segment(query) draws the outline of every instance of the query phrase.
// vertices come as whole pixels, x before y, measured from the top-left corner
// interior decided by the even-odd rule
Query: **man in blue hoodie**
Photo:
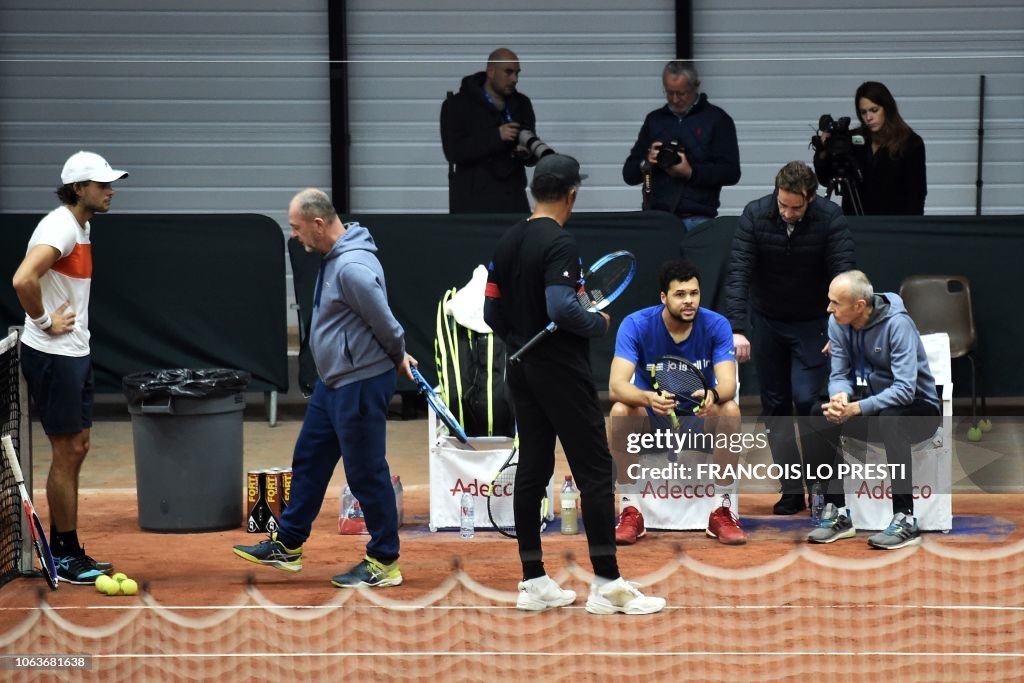
[[[693,62],[671,61],[664,68],[662,78],[667,105],[648,113],[623,168],[623,180],[630,185],[644,185],[643,208],[667,211],[680,217],[687,232],[716,216],[719,208],[721,187],[737,184],[741,174],[737,135],[734,122],[725,111],[709,102],[706,94],[700,92],[700,79]]]
[[[340,588],[396,586],[403,580],[398,563],[399,542],[396,500],[385,455],[387,408],[396,386],[396,368],[411,379],[410,367],[416,361],[405,352],[404,330],[389,309],[384,274],[369,230],[357,223],[343,224],[326,194],[314,188],[299,192],[290,203],[288,215],[292,235],[309,251],[323,254],[314,296],[309,345],[319,374],[293,454],[291,499],[280,518],[278,530],[256,546],[235,545],[235,554],[249,561],[293,572],[302,570],[303,543],[309,536],[337,462],[342,458],[346,479],[363,512],[370,537],[364,559],[347,572],[332,578],[332,584]]]
[[[911,445],[932,436],[940,423],[940,401],[921,338],[900,297],[893,293],[874,293],[871,283],[863,272],[854,270],[841,273],[833,279],[829,287],[828,330],[831,349],[830,400],[821,407],[829,422],[841,424],[843,434],[884,443],[888,464],[902,467],[903,476],[892,477],[892,507],[894,515],[889,527],[868,539],[869,545],[882,549],[894,549],[920,543],[920,533],[914,513]],[[825,543],[855,536],[856,532],[846,506],[841,481],[835,478],[829,483],[822,523],[807,537],[810,542]],[[861,416],[881,418],[875,420],[851,419]]]

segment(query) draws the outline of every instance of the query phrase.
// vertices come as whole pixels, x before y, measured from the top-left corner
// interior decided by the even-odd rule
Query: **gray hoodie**
[[[404,331],[389,308],[383,269],[376,255],[377,249],[369,231],[358,223],[346,224],[347,230],[323,257],[319,303],[314,302],[310,336],[310,347],[320,378],[328,387],[336,388],[378,375],[401,364],[405,353]]]
[[[926,352],[917,329],[905,308],[901,298],[895,293],[880,293],[873,296],[873,310],[864,328],[855,331],[850,325],[840,325],[832,315],[829,319],[828,328],[832,356],[829,395],[845,392],[854,400],[856,379],[860,377],[866,379],[867,387],[861,387],[864,398],[860,398],[860,408],[863,415],[873,415],[885,408],[910,405],[916,397],[940,407],[934,378],[930,371]]]

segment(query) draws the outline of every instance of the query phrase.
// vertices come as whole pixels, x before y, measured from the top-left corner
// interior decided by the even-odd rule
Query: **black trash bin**
[[[144,530],[177,533],[233,529],[241,526],[243,515],[243,412],[245,405],[243,391],[250,380],[247,372],[228,369],[180,370],[137,373],[123,378],[122,387],[131,413],[136,472],[139,526]]]

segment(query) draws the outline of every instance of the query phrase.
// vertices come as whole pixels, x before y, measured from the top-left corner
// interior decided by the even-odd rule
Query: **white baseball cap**
[[[114,181],[129,176],[128,171],[112,169],[108,162],[101,156],[92,152],[80,151],[69,158],[66,162],[61,173],[61,180],[64,185],[79,182],[92,181],[105,183]]]

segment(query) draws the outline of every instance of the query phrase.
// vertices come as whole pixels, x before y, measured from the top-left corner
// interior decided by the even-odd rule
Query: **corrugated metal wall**
[[[487,55],[496,47],[507,46],[519,55],[522,71],[518,88],[533,100],[539,137],[555,149],[578,157],[590,177],[577,205],[580,211],[640,207],[640,190],[623,185],[620,169],[647,111],[659,104],[661,68],[675,50],[674,10],[672,0],[636,0],[628,4],[611,0],[521,0],[513,5],[484,4],[465,0],[438,0],[429,4],[407,0],[351,0],[348,4],[350,75],[350,113],[352,181],[351,199],[353,211],[448,212],[447,167],[440,145],[438,116],[447,90],[457,91],[463,76],[484,69]]]
[[[60,167],[70,154],[83,148],[102,153],[115,167],[128,169],[132,176],[119,186],[113,210],[119,212],[189,213],[250,212],[268,215],[287,227],[286,206],[295,191],[311,185],[330,188],[330,154],[327,11],[323,0],[297,0],[284,4],[267,0],[167,0],[3,1],[0,12],[0,211],[47,211],[55,206]]]
[[[973,4],[950,0],[910,0],[843,7],[811,0],[790,0],[770,7],[744,0],[697,1],[695,5],[695,54],[700,58],[706,92],[737,119],[743,170],[741,185],[723,192],[723,213],[738,213],[746,201],[762,195],[772,186],[774,174],[786,159],[810,159],[807,143],[821,113],[855,117],[853,95],[861,81],[880,80],[893,92],[905,120],[925,139],[929,188],[926,204],[927,214],[974,214],[980,74],[986,74],[983,214],[1024,213],[1024,4],[1017,0],[986,0]]]
[[[905,118],[926,140],[930,189],[925,211],[930,214],[974,213],[979,74],[987,74],[984,213],[1024,212],[1024,5],[1017,0],[986,0],[981,6],[946,0],[917,0],[842,7],[806,0],[767,5],[747,0],[694,1],[694,45],[702,73],[704,93],[736,119],[743,171],[741,184],[723,191],[722,214],[738,214],[746,202],[770,191],[777,168],[790,159],[810,160],[808,142],[820,114],[853,115],[853,93],[864,80],[883,80],[893,92]],[[578,156],[591,176],[578,204],[581,210],[630,210],[639,206],[638,190],[623,185],[619,170],[646,112],[663,104],[659,70],[674,53],[672,1],[651,0],[625,5],[604,0],[581,3],[532,1],[517,3],[517,8],[486,9],[467,0],[445,0],[427,5],[410,0],[348,2],[351,68],[352,204],[359,211],[446,211],[446,166],[439,144],[437,116],[446,89],[457,89],[462,76],[482,68],[486,53],[499,44],[515,49],[523,62],[520,89],[534,100],[540,136],[556,148]]]

